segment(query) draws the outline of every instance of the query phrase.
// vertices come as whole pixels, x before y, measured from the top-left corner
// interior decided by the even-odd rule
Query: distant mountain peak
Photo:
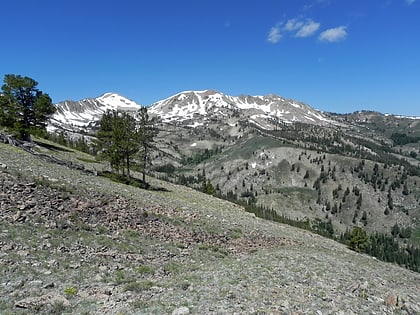
[[[163,100],[156,102],[149,107],[149,112],[161,118],[163,123],[178,123],[193,126],[201,125],[206,122],[235,123],[239,120],[247,121],[264,129],[274,129],[279,122],[290,124],[297,122],[321,125],[328,125],[338,123],[321,112],[303,103],[273,94],[261,96],[242,95],[238,96],[230,96],[218,91],[209,89],[198,91],[183,91]],[[141,105],[117,93],[108,92],[96,98],[89,98],[79,101],[66,101],[57,104],[57,111],[50,120],[50,130],[63,128],[67,130],[89,128],[94,128],[104,113],[108,110],[135,111],[139,109]]]
[[[163,100],[155,103],[150,106],[150,112],[160,116],[164,122],[180,122],[198,119],[201,121],[219,117],[221,119],[229,117],[240,112],[242,117],[265,128],[271,129],[269,120],[276,119],[288,123],[299,122],[324,125],[334,123],[326,115],[301,102],[287,99],[277,95],[271,94],[263,96],[239,95],[241,96],[230,96],[214,90],[204,90],[202,91],[187,91],[181,92]]]
[[[116,93],[107,92],[96,98],[88,98],[78,101],[66,101],[56,104],[57,110],[55,114],[51,117],[49,127],[48,125],[48,130],[53,131],[62,128],[69,130],[82,129],[94,125],[102,116],[107,110],[135,111],[141,108],[141,106],[135,102]]]
[[[141,106],[135,102],[116,93],[107,92],[99,97],[95,99],[100,103],[115,109],[124,108],[138,108]]]

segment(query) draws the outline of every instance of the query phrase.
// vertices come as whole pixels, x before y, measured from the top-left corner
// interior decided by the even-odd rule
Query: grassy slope
[[[419,274],[350,251],[342,245],[298,229],[257,219],[237,206],[202,194],[187,188],[153,180],[152,185],[168,189],[168,192],[146,191],[114,183],[100,177],[86,175],[59,165],[48,163],[18,149],[0,143],[0,163],[7,165],[7,172],[32,180],[41,178],[50,185],[73,196],[87,196],[99,193],[109,196],[117,195],[131,201],[140,210],[154,211],[161,222],[185,232],[204,233],[215,236],[231,235],[232,245],[209,245],[205,241],[189,245],[182,242],[182,238],[160,237],[130,229],[108,230],[106,226],[92,226],[88,229],[61,229],[34,224],[34,222],[12,223],[0,219],[1,268],[0,273],[0,314],[27,314],[28,310],[15,308],[14,303],[25,298],[46,295],[64,296],[67,302],[63,303],[42,304],[30,309],[31,313],[118,314],[171,314],[174,309],[185,306],[194,314],[231,313],[256,314],[299,311],[312,314],[319,310],[325,314],[338,311],[362,313],[405,313],[403,307],[413,310],[420,310]],[[97,169],[99,165],[85,161],[87,157],[77,152],[43,151]],[[229,250],[241,248],[238,244],[254,242],[262,237],[279,242],[263,243],[248,250]],[[384,301],[390,296],[398,297],[401,304],[387,306]],[[78,292],[73,294],[69,288],[75,288]],[[47,287],[47,283],[54,283],[54,287]]]

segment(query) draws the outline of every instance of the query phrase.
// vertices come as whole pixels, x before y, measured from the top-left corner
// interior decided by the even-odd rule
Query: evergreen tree
[[[97,133],[97,139],[96,144],[99,151],[99,155],[109,161],[112,168],[118,171],[122,170],[123,175],[130,176],[131,157],[139,151],[139,133],[137,129],[135,119],[127,113],[121,113],[114,110],[108,110],[102,117],[100,121],[100,127]]]
[[[361,209],[362,201],[362,195],[363,194],[359,193],[359,196],[356,202],[356,206],[359,211]]]
[[[150,156],[151,152],[155,149],[154,141],[154,137],[158,134],[158,130],[156,126],[157,122],[157,118],[148,116],[147,107],[142,107],[139,111],[138,115],[139,121],[139,135],[140,155],[140,159],[142,162],[142,179],[145,184],[146,182],[146,171],[150,163]]]
[[[392,227],[391,234],[395,237],[397,237],[400,233],[400,229],[398,223],[394,223],[396,224]]]
[[[364,225],[365,227],[367,224],[367,213],[368,212],[364,211],[360,220]]]
[[[358,227],[354,227],[350,235],[349,244],[350,249],[354,250],[358,252],[365,252],[367,244],[368,244],[368,238],[366,233],[362,228]]]
[[[402,194],[406,196],[410,193],[409,192],[408,188],[407,183],[405,183],[403,189],[402,193],[404,193]]]
[[[211,180],[206,180],[208,181],[204,181],[203,184],[202,191],[207,194],[214,196],[216,195],[216,191],[210,181]]]
[[[16,132],[18,137],[23,140],[30,141],[30,133],[36,133],[45,132],[47,118],[57,110],[52,103],[51,99],[48,95],[37,89],[38,82],[28,77],[24,77],[17,75],[7,74],[4,78],[4,82],[0,96],[0,124]]]

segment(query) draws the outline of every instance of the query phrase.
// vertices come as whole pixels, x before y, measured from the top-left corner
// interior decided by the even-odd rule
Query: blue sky
[[[420,0],[193,0],[114,0],[22,0],[2,2],[0,65],[0,76],[10,73],[31,77],[39,82],[40,89],[49,94],[55,102],[98,96],[106,92],[116,92],[145,106],[181,91],[213,89],[232,95],[248,94],[259,95],[272,93],[299,100],[321,110],[344,113],[364,109],[375,110],[385,113],[420,116]]]

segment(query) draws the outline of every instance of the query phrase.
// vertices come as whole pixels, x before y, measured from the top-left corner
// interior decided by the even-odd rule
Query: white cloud
[[[320,25],[320,23],[314,22],[315,21],[309,19],[302,25],[296,34],[296,37],[308,37],[312,35],[319,29]]]
[[[279,42],[281,40],[282,36],[280,28],[280,26],[275,26],[273,27],[272,27],[268,35],[267,40],[269,42],[274,44]]]
[[[312,19],[293,18],[286,21],[287,22],[282,22],[278,23],[273,27],[270,30],[267,37],[267,41],[274,44],[279,42],[283,37],[284,35],[288,34],[295,37],[299,38],[303,38],[311,36],[315,34],[319,29],[321,24],[312,20]]]
[[[406,0],[406,3],[409,5],[413,4],[416,0]]]
[[[295,36],[298,37],[308,37],[312,35],[319,29],[320,25],[320,23],[314,22],[314,21],[310,19],[306,19],[305,21],[294,18],[293,19],[289,19],[284,25],[283,29],[286,31],[291,32],[295,32],[296,30]]]
[[[328,29],[324,31],[320,34],[318,38],[320,41],[329,42],[336,42],[344,40],[347,36],[346,26],[339,26],[339,27]]]
[[[300,21],[296,19],[289,19],[286,23],[284,27],[285,30],[288,31],[293,31],[297,30],[303,26],[303,22]]]

